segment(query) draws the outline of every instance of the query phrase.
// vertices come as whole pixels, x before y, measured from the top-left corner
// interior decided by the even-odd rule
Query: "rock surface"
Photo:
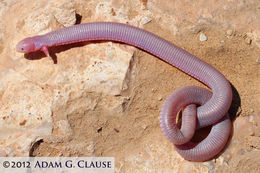
[[[116,172],[241,172],[259,170],[260,164],[260,119],[259,78],[260,32],[259,28],[260,6],[259,1],[211,1],[199,0],[195,3],[178,0],[174,1],[138,0],[129,1],[119,0],[104,1],[100,0],[92,0],[88,1],[80,0],[44,0],[40,1],[28,0],[21,1],[15,0],[2,0],[0,6],[0,46],[0,156],[104,156],[115,157],[116,165]],[[233,119],[233,133],[227,146],[216,158],[207,162],[197,163],[185,161],[174,149],[173,145],[165,139],[160,129],[158,117],[162,103],[169,94],[181,86],[190,85],[203,85],[180,71],[144,52],[123,44],[108,42],[92,42],[88,44],[78,44],[54,48],[50,50],[56,55],[55,64],[40,53],[25,56],[15,51],[15,46],[21,39],[79,23],[85,23],[95,21],[112,21],[130,24],[150,31],[174,43],[212,65],[224,74],[234,87],[234,96],[230,114]],[[201,34],[205,35],[207,41],[200,41]]]

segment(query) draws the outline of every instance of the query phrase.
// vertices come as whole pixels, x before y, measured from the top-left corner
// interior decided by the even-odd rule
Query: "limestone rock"
[[[2,95],[0,111],[0,122],[1,130],[0,128],[1,140],[0,145],[2,150],[5,150],[6,154],[10,156],[22,156],[27,155],[31,145],[38,140],[40,136],[50,135],[52,130],[51,109],[51,100],[49,96],[50,95],[49,91],[28,81],[24,80],[24,81],[12,83],[13,81],[8,83]],[[10,74],[9,77],[17,77],[17,76]],[[14,80],[14,78],[9,78],[9,80]],[[8,80],[1,81],[1,83]]]
[[[32,143],[43,136],[51,135],[53,127],[55,131],[54,138],[65,139],[72,135],[72,132],[66,116],[78,112],[94,110],[97,104],[103,105],[104,109],[113,114],[118,113],[122,115],[128,98],[120,96],[121,92],[127,90],[129,78],[131,73],[129,69],[131,60],[135,49],[131,47],[110,42],[105,43],[91,44],[61,53],[58,59],[58,64],[54,64],[46,59],[42,59],[37,61],[30,61],[25,59],[18,53],[14,52],[17,57],[13,58],[12,69],[3,71],[1,82],[1,90],[2,96],[0,114],[2,118],[1,121],[2,139],[1,146],[7,151],[6,155],[28,155],[30,147]],[[18,33],[12,42],[16,43],[22,38],[38,34],[43,34],[57,28],[57,25],[70,26],[76,23],[75,1],[68,0],[52,1],[38,1],[26,0],[28,1],[7,4],[3,2],[0,5],[5,6],[6,12],[10,9],[19,13],[15,19],[17,28],[12,31]],[[109,20],[113,20],[124,23],[128,22],[132,24],[140,27],[150,21],[149,17],[137,14],[139,15],[132,19],[128,17],[129,7],[124,5],[114,9],[111,2],[97,2],[95,9],[93,19],[97,20],[105,17]],[[95,98],[99,98],[101,93],[106,102],[102,102]],[[53,123],[52,115],[58,120]],[[11,141],[16,144],[14,146],[8,145]],[[97,93],[88,98],[89,93]],[[3,136],[9,130],[13,132]],[[15,139],[17,134],[22,137]],[[2,16],[8,16],[3,11]],[[7,29],[2,24],[0,28]],[[15,97],[16,92],[21,95]],[[18,151],[19,146],[24,149]],[[29,142],[24,142],[25,137]],[[63,107],[67,107],[65,113]],[[20,7],[28,6],[24,9]]]
[[[240,30],[246,30],[254,35],[253,41],[259,48],[259,39],[260,37],[259,32],[260,24],[258,19],[259,15],[259,2],[255,1],[241,1],[243,0],[235,1],[231,0],[227,1],[222,0],[217,2],[207,1],[200,0],[195,3],[188,2],[179,0],[175,1],[168,0],[162,1],[152,0],[147,1],[147,8],[153,12],[154,16],[162,16],[158,18],[163,26],[168,21],[168,26],[169,30],[173,32],[173,34],[177,34],[176,29],[173,30],[172,28],[202,27],[202,24],[209,24],[216,23],[223,26],[231,28],[236,28]]]

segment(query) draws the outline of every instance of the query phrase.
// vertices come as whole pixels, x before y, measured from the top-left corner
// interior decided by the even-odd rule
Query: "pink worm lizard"
[[[78,42],[96,40],[105,40],[116,41],[132,45],[148,52],[174,66],[205,84],[212,90],[212,93],[206,89],[194,86],[182,87],[168,97],[162,107],[160,114],[160,126],[166,138],[174,144],[178,153],[188,160],[195,161],[205,161],[211,159],[221,151],[225,145],[229,137],[231,129],[231,123],[227,112],[231,104],[232,98],[232,91],[229,83],[221,73],[208,64],[182,49],[163,39],[147,31],[129,25],[110,22],[97,22],[93,23],[82,24],[64,28],[42,35],[26,38],[17,44],[16,49],[19,52],[26,53],[41,50],[49,57],[48,47],[73,43]],[[196,131],[194,130],[212,125],[211,131],[206,138],[199,142],[192,142],[191,139]],[[181,127],[176,121],[178,113],[183,108],[182,114]]]

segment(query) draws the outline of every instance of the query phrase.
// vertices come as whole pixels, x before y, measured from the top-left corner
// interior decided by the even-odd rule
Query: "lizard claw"
[[[41,51],[43,51],[46,56],[49,57],[50,57],[49,52],[47,46],[43,46],[41,49]]]
[[[43,46],[41,49],[48,58],[48,59],[53,60],[49,53],[47,46]]]

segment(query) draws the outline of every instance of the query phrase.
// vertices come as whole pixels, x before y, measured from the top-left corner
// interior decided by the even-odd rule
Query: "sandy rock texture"
[[[104,156],[115,157],[116,172],[145,172],[149,173],[162,172],[260,172],[260,167],[260,79],[260,1],[228,0],[212,1],[200,0],[196,1],[146,0],[42,0],[38,1],[30,0],[1,0],[0,6],[0,62],[0,156]],[[24,55],[15,51],[15,46],[22,38],[46,33],[53,30],[76,24],[96,21],[112,21],[130,24],[150,31],[172,42],[207,62],[223,73],[231,83],[233,87],[233,101],[229,112],[233,122],[233,129],[229,142],[224,150],[212,160],[205,162],[188,162],[178,155],[173,146],[163,135],[159,126],[159,112],[163,102],[171,92],[183,86],[192,85],[205,86],[177,69],[147,53],[127,45],[111,42],[94,42],[55,47],[50,49],[54,62],[47,58],[40,52]]]

